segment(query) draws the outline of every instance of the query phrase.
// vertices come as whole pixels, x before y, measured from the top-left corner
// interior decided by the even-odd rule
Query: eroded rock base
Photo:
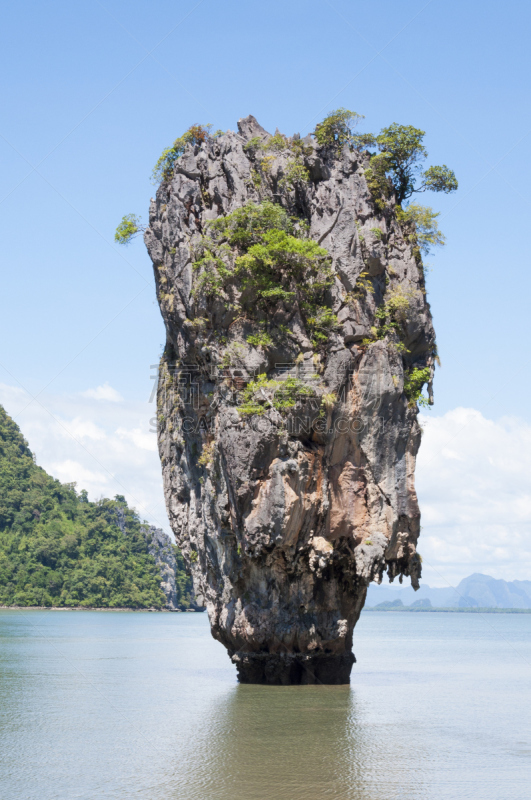
[[[351,669],[356,660],[352,652],[347,652],[340,654],[327,655],[323,654],[277,654],[235,653],[231,658],[232,662],[236,665],[239,683],[248,684],[287,685],[304,685],[317,684],[334,685],[349,684]]]

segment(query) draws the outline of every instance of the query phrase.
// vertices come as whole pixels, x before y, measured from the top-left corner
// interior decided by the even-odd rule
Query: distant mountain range
[[[370,584],[367,595],[366,608],[375,607],[383,603],[387,609],[392,602],[395,607],[405,606],[421,608],[463,608],[531,609],[531,581],[508,581],[492,578],[491,576],[475,573],[461,581],[456,588],[434,588],[424,585],[416,592],[409,586],[395,589],[389,586]]]

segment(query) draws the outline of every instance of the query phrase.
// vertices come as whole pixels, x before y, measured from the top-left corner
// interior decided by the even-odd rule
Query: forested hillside
[[[35,463],[33,456],[17,425],[0,405],[0,605],[38,605],[102,607],[165,607],[166,599],[160,587],[160,575],[153,556],[149,554],[144,525],[122,496],[90,503],[84,490],[77,494],[74,484],[63,484],[49,475]],[[190,603],[191,581],[182,568],[182,559],[178,553],[177,563],[181,569],[176,576],[179,604],[185,607]]]

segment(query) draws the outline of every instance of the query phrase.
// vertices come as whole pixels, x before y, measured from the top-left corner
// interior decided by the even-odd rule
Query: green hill
[[[122,497],[117,495],[114,500],[89,501],[85,491],[77,493],[74,484],[63,484],[49,475],[35,463],[33,456],[17,425],[0,405],[0,605],[22,605],[109,607],[165,607],[166,599],[160,587],[161,577],[153,556],[149,554],[144,525]],[[179,604],[185,607],[190,603],[191,581],[184,571],[181,555],[177,552],[178,571],[176,577]]]

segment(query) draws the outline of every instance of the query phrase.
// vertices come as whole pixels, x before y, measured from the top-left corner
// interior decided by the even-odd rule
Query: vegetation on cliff
[[[226,331],[219,326],[220,303],[232,321],[252,322],[256,329],[246,335],[246,344],[272,352],[292,333],[281,320],[283,310],[297,311],[317,357],[341,328],[332,294],[336,271],[327,250],[308,236],[308,193],[315,192],[325,173],[348,152],[358,152],[374,212],[383,222],[362,233],[360,219],[355,222],[365,267],[346,299],[358,314],[358,305],[372,294],[376,303],[370,328],[360,343],[363,348],[383,339],[404,356],[404,394],[409,404],[432,404],[431,388],[429,400],[422,396],[422,386],[431,382],[425,364],[417,364],[407,345],[409,320],[424,288],[404,290],[393,282],[393,268],[387,264],[384,287],[369,266],[375,246],[388,247],[388,234],[397,224],[413,255],[424,282],[422,257],[446,241],[438,226],[436,210],[411,200],[413,195],[427,191],[450,193],[459,188],[454,172],[445,165],[424,167],[428,155],[424,142],[425,132],[413,126],[393,123],[376,134],[355,131],[363,116],[341,107],[329,113],[306,139],[286,136],[277,131],[272,137],[258,125],[242,147],[249,164],[250,177],[246,181],[247,191],[257,197],[232,212],[208,221],[200,228],[201,240],[193,244],[193,316],[188,325],[205,342],[225,345]],[[194,124],[161,154],[152,174],[164,194],[181,156],[193,157],[205,143],[211,147],[222,132],[210,133],[211,126]],[[266,389],[274,388],[270,379],[267,387],[252,383],[243,399],[243,412],[248,414],[267,407]],[[124,216],[116,232],[116,241],[125,244],[145,229],[135,215]],[[229,345],[223,355],[222,367],[231,366],[245,350],[242,342]],[[201,201],[210,209],[213,202],[206,173],[201,179]],[[174,302],[163,277],[161,281],[161,299],[170,305]],[[312,168],[316,158],[326,165],[323,172]],[[435,344],[429,358],[438,361]]]
[[[33,455],[16,424],[0,405],[0,604],[28,606],[36,605],[59,606],[162,608],[167,601],[160,587],[160,574],[149,552],[143,525],[135,511],[129,507],[122,496],[90,503],[84,490],[77,494],[74,484],[61,484],[35,463]],[[184,570],[182,558],[178,553],[179,572],[176,577],[181,601],[186,606],[192,582]]]
[[[401,125],[394,123],[382,129],[378,135],[369,133],[355,134],[354,129],[363,116],[349,110],[342,108],[331,112],[315,127],[314,136],[320,146],[338,149],[347,143],[353,147],[377,151],[372,153],[370,166],[365,173],[370,187],[377,199],[377,206],[393,191],[399,206],[413,194],[429,190],[437,192],[449,193],[457,190],[458,183],[454,172],[445,165],[432,166],[423,171],[422,163],[427,157],[427,151],[423,143],[425,132],[410,125]]]
[[[258,204],[251,202],[229,214],[208,223],[206,235],[202,237],[199,254],[193,266],[197,276],[194,281],[193,295],[217,296],[232,304],[235,310],[253,318],[259,310],[269,319],[277,302],[286,302],[299,309],[313,343],[317,347],[327,340],[330,332],[337,324],[337,318],[331,311],[328,293],[333,281],[328,252],[308,236],[307,229],[302,220],[290,217],[283,207],[268,200]],[[241,294],[232,298],[231,288],[236,282]]]
[[[395,123],[382,129],[379,134],[353,132],[364,116],[348,109],[340,108],[329,113],[316,127],[312,135],[319,146],[339,154],[342,146],[346,144],[353,148],[366,149],[371,153],[370,165],[366,171],[366,177],[378,208],[382,208],[385,200],[394,192],[398,212],[404,222],[412,222],[426,242],[426,227],[430,245],[441,245],[445,241],[434,221],[437,214],[429,207],[412,204],[402,211],[402,204],[414,194],[429,191],[448,193],[458,190],[458,183],[454,172],[445,165],[432,166],[423,171],[422,165],[428,154],[423,143],[425,132],[412,126]],[[299,138],[290,139],[282,134],[277,133],[266,141],[257,136],[250,139],[244,149],[257,164],[252,174],[256,188],[260,187],[264,177],[269,172],[276,153],[287,151],[292,155],[278,188],[292,190],[299,184],[309,182],[309,173],[303,158],[311,154],[312,149]],[[194,124],[168,148],[164,150],[153,169],[152,178],[155,184],[170,180],[177,160],[184,154],[188,145],[201,145],[209,138],[216,138],[222,131],[211,134],[211,125]],[[130,214],[123,217],[114,237],[118,243],[127,244],[144,229],[139,217]]]
[[[165,149],[157,161],[152,173],[152,182],[157,185],[161,181],[167,180],[171,177],[176,160],[183,154],[187,145],[192,145],[204,143],[210,132],[211,124],[206,125],[194,124],[181,136],[176,139],[171,147]]]
[[[128,214],[123,216],[122,220],[117,227],[114,238],[116,243],[125,245],[129,244],[132,240],[134,238],[145,230],[140,217],[133,214]]]

